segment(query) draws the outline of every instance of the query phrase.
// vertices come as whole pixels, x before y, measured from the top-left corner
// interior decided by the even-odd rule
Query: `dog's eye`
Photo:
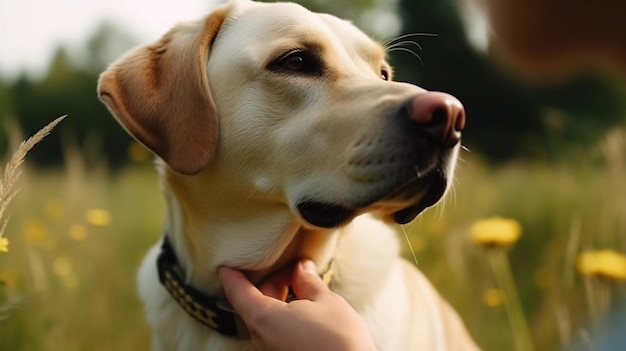
[[[283,67],[289,70],[294,71],[301,71],[305,70],[307,62],[306,61],[302,54],[298,53],[299,54],[293,54],[284,59],[283,63]]]
[[[381,73],[381,78],[386,81],[388,81],[390,77],[389,76],[389,72],[387,70],[383,69],[382,68],[380,75]]]
[[[297,50],[288,53],[282,56],[267,67],[271,70],[279,72],[309,74],[322,75],[322,64],[318,57],[311,53],[305,51]]]

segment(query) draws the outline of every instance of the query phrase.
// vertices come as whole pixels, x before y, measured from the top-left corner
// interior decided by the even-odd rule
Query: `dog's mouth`
[[[427,174],[415,177],[397,186],[381,195],[375,195],[371,198],[354,205],[346,205],[324,201],[307,200],[299,202],[296,207],[301,217],[307,222],[317,227],[326,228],[335,228],[347,222],[357,215],[364,212],[373,211],[380,213],[384,220],[404,224],[409,223],[427,208],[434,205],[442,198],[446,191],[448,181],[444,171],[440,168],[435,168]]]
[[[411,205],[400,210],[392,213],[393,220],[399,224],[407,224],[413,220],[427,208],[436,204],[444,195],[446,191],[448,182],[447,178],[441,169],[436,169],[430,177],[430,184],[427,190],[419,199]],[[420,190],[421,185],[421,181],[417,178],[402,192],[405,194],[410,194]]]
[[[315,226],[323,228],[332,228],[337,227],[346,222],[356,214],[357,210],[354,208],[332,203],[317,201],[304,201],[297,204],[297,208],[302,218],[307,222]]]

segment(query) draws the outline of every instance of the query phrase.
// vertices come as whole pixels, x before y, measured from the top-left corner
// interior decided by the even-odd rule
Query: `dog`
[[[392,69],[385,60],[385,49],[347,21],[327,14],[316,14],[296,4],[235,1],[221,6],[199,21],[179,24],[153,44],[135,48],[108,67],[98,80],[98,95],[124,128],[156,154],[166,205],[164,236],[148,253],[138,273],[139,290],[153,334],[154,350],[250,350],[245,327],[224,300],[216,269],[223,265],[242,270],[254,284],[305,256],[313,259],[332,290],[344,297],[369,325],[379,350],[477,350],[460,318],[413,265],[399,257],[399,240],[391,225],[408,223],[443,196],[452,178],[466,116],[461,103],[449,94],[428,91],[414,85],[392,81]]]

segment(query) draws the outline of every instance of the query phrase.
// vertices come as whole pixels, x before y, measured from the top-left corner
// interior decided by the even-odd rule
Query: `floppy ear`
[[[136,48],[115,62],[100,76],[98,84],[98,94],[100,98],[126,130],[160,157],[173,169],[182,174],[193,175],[204,169],[214,156],[218,140],[218,120],[216,107],[209,89],[206,67],[210,47],[222,24],[230,7],[226,5],[213,12],[202,21],[179,25],[175,27],[154,44]]]

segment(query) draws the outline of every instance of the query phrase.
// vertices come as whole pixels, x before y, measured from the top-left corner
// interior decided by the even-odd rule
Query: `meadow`
[[[614,310],[626,297],[625,277],[596,270],[583,275],[580,271],[580,254],[590,250],[608,249],[626,253],[626,132],[614,129],[597,147],[573,153],[569,159],[557,162],[519,161],[495,166],[484,162],[479,155],[464,152],[458,167],[454,187],[444,202],[429,210],[412,223],[398,229],[406,257],[418,265],[459,312],[479,344],[486,350],[514,350],[519,328],[511,329],[507,315],[507,303],[515,297],[508,296],[489,263],[490,252],[499,251],[510,264],[510,269],[532,338],[535,350],[568,350],[577,345],[583,350],[593,350],[598,344],[598,335],[607,335],[600,323],[607,311]],[[77,350],[149,350],[149,333],[135,289],[135,273],[143,254],[161,235],[163,204],[157,178],[148,155],[135,145],[128,149],[135,162],[122,169],[110,170],[104,162],[87,158],[83,152],[75,149],[65,150],[65,167],[58,169],[36,169],[26,161],[17,186],[21,189],[6,211],[10,217],[4,236],[8,241],[5,252],[0,252],[0,350],[72,351]],[[522,231],[518,241],[501,246],[474,242],[470,233],[475,222],[496,217],[508,218],[519,225]],[[608,266],[615,268],[621,264],[619,258]]]

